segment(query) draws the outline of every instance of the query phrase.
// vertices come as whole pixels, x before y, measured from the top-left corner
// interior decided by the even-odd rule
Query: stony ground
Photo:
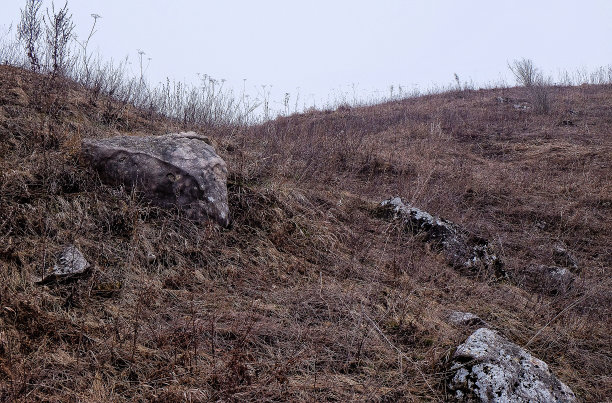
[[[438,401],[450,399],[447,389],[452,352],[476,328],[450,323],[450,311],[474,312],[502,335],[546,362],[554,373],[584,401],[606,401],[612,397],[611,307],[612,221],[612,89],[608,86],[550,87],[551,113],[536,114],[527,91],[519,88],[447,93],[368,107],[318,111],[281,118],[256,127],[190,128],[99,96],[75,85],[0,65],[0,400],[13,401]],[[81,138],[143,133],[155,134],[194,128],[213,138],[231,173],[228,187],[233,224],[229,229],[192,223],[179,212],[149,207],[135,192],[103,185],[79,158]],[[509,277],[502,280],[486,272],[468,274],[452,269],[438,251],[375,213],[378,202],[397,195],[419,208],[452,221],[489,240],[503,258]],[[89,275],[72,282],[36,285],[66,244],[76,244],[93,266]],[[559,244],[575,257],[579,267],[571,268],[573,283],[559,286],[539,268],[559,265],[554,251]]]

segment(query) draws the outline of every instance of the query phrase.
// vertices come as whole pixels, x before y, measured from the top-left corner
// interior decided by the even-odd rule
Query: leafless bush
[[[531,59],[523,58],[520,60],[515,60],[507,65],[514,75],[518,83],[528,89],[532,104],[535,112],[539,114],[548,114],[551,108],[550,89],[552,85],[552,80],[546,79],[540,70],[536,67]]]
[[[595,84],[599,85],[604,84],[612,84],[612,66],[610,65],[606,67],[601,67],[590,74],[590,84]]]
[[[538,81],[536,84],[530,87],[530,94],[532,101],[533,107],[535,112],[539,114],[548,114],[551,108],[550,85],[543,81]]]
[[[68,5],[66,1],[64,6],[56,13],[54,5],[52,2],[51,14],[47,8],[47,15],[44,19],[46,44],[46,55],[49,60],[51,70],[53,74],[64,74],[68,57],[70,52],[69,46],[74,25],[72,21],[72,16],[68,14]]]
[[[546,114],[550,113],[552,100],[551,97],[551,91],[553,84],[552,79],[546,78],[540,73],[535,76],[535,80],[530,87],[528,87],[531,100],[535,112],[539,114]]]
[[[21,10],[21,19],[17,27],[17,32],[18,38],[25,48],[27,56],[31,69],[36,71],[40,69],[39,43],[42,30],[41,25],[41,19],[39,15],[40,8],[42,4],[42,0],[27,0],[25,8]]]
[[[518,83],[523,86],[527,87],[531,87],[537,82],[540,75],[539,71],[534,65],[532,59],[523,58],[520,60],[515,60],[511,63],[507,64],[509,68],[514,75]]]

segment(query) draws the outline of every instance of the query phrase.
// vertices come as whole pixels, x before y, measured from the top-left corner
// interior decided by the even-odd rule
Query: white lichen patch
[[[450,263],[457,268],[467,269],[472,272],[479,272],[481,268],[492,269],[497,277],[505,277],[501,261],[491,248],[487,241],[474,236],[460,226],[452,222],[436,216],[417,208],[404,203],[399,196],[383,201],[380,205],[386,216],[390,216],[394,219],[402,220],[404,228],[409,232],[423,236],[424,240],[435,245],[436,249],[445,253]]]
[[[575,395],[566,385],[555,377],[549,369],[547,364],[501,336],[495,331],[485,328],[481,328],[476,331],[461,345],[456,350],[451,370],[455,372],[449,384],[449,388],[453,391],[458,400],[493,402],[571,402],[576,401]]]
[[[57,262],[54,266],[51,275],[60,276],[65,276],[83,273],[89,266],[89,264],[79,250],[73,245],[68,245],[62,252],[59,257]]]

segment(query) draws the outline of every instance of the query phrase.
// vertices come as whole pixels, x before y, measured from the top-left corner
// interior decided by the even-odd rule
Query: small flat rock
[[[458,346],[454,355],[451,369],[453,376],[448,385],[457,400],[462,401],[501,402],[575,402],[576,398],[571,389],[552,374],[546,363],[536,358],[520,347],[506,339],[494,331],[486,328],[479,328],[464,343]]]
[[[518,110],[525,110],[530,109],[530,106],[528,104],[524,103],[517,103],[519,104],[514,104],[513,107]]]
[[[54,266],[52,274],[58,276],[79,274],[84,272],[89,266],[89,264],[78,248],[73,245],[68,245],[61,253],[57,262]]]
[[[448,315],[448,319],[450,323],[459,326],[475,326],[477,325],[482,326],[486,324],[482,319],[473,313],[467,312],[453,311]]]
[[[65,278],[69,278],[74,276],[78,276],[84,273],[89,269],[90,265],[77,247],[73,245],[67,245],[62,251],[51,272],[44,278],[37,283],[44,284]]]
[[[553,248],[553,259],[555,263],[560,266],[568,268],[576,273],[578,270],[578,262],[574,255],[567,250],[564,245],[557,244]]]
[[[99,173],[103,181],[112,185],[123,185],[141,191],[147,200],[153,204],[167,208],[179,207],[187,213],[188,217],[199,222],[213,220],[223,226],[229,226],[229,211],[227,195],[227,167],[223,159],[217,155],[209,139],[194,132],[185,132],[154,136],[119,136],[103,139],[84,139],[82,145],[83,156]]]

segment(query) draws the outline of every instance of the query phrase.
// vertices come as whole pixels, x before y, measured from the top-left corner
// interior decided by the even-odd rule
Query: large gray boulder
[[[460,226],[447,220],[432,215],[424,211],[404,203],[400,197],[384,200],[379,206],[379,211],[384,217],[401,221],[405,230],[421,237],[422,240],[429,243],[437,249],[444,253],[449,263],[455,268],[469,272],[478,273],[483,269],[499,277],[506,277],[502,262],[487,240],[476,236]]]
[[[224,226],[229,225],[229,213],[226,182],[227,176],[227,168],[224,160],[217,155],[213,147],[209,145],[206,138],[193,132],[185,132],[154,136],[120,136],[103,139],[84,139],[82,143],[82,151],[84,158],[90,162],[106,183],[124,185],[141,191],[150,202],[156,205],[169,208],[177,206],[186,211],[189,217],[198,221],[213,220]]]
[[[449,389],[459,401],[504,402],[575,402],[576,398],[571,389],[553,375],[546,363],[536,358],[520,347],[501,336],[495,331],[485,328],[481,328],[476,331],[462,344],[456,350],[454,355],[451,369],[453,376],[449,383]]]

